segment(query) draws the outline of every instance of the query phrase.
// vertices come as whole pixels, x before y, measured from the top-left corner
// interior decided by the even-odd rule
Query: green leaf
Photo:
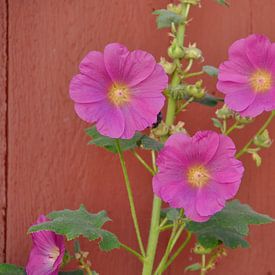
[[[206,94],[203,98],[195,100],[195,102],[199,102],[198,103],[212,107],[214,107],[219,103],[217,102],[221,102],[225,101],[221,98],[215,97],[209,94]]]
[[[185,272],[188,271],[197,271],[201,269],[201,264],[200,263],[196,263],[191,265],[190,265],[185,268]]]
[[[149,150],[160,151],[163,147],[165,145],[145,135],[143,136],[142,137],[138,143],[143,148]]]
[[[116,139],[111,138],[104,136],[103,136],[97,131],[95,126],[92,127],[87,129],[86,128],[86,132],[92,139],[89,143],[89,144],[93,144],[106,149],[114,153],[117,153],[116,144]],[[122,152],[123,151],[129,150],[134,148],[137,147],[137,143],[141,138],[143,136],[142,134],[137,132],[133,138],[131,139],[120,139],[120,144]]]
[[[78,210],[69,210],[67,209],[59,211],[55,211],[49,214],[48,217],[51,221],[32,226],[28,232],[31,233],[43,230],[48,230],[53,231],[58,234],[65,235],[68,240],[72,240],[82,235],[84,237],[90,240],[95,240],[100,238],[99,247],[104,251],[108,251],[121,246],[116,236],[112,233],[100,228],[108,221],[112,220],[107,216],[105,211],[102,211],[96,214],[89,213],[82,204]]]
[[[180,210],[175,208],[165,208],[161,209],[161,217],[163,218],[168,217],[166,218],[170,221],[175,221],[179,219],[180,217]]]
[[[221,122],[219,122],[221,121],[216,118],[211,118],[211,120],[212,120],[215,127],[221,129],[223,126]]]
[[[207,66],[203,66],[203,68],[202,68],[205,73],[211,76],[216,76],[214,77],[218,76],[218,72],[219,72],[217,68],[213,66],[205,65]]]
[[[81,270],[74,270],[72,271],[63,271],[57,273],[60,275],[84,275],[84,272]]]
[[[182,16],[171,11],[169,11],[165,9],[161,9],[153,12],[153,14],[158,15],[157,20],[156,18],[157,26],[159,29],[163,28],[170,27],[172,23],[177,24],[181,23],[185,20],[184,19]]]
[[[225,6],[229,7],[230,4],[229,3],[227,0],[216,0],[217,3]]]
[[[24,275],[27,273],[25,272],[23,267],[19,267],[15,265],[9,264],[0,264],[0,275]]]
[[[212,217],[209,221],[203,223],[191,222],[187,224],[187,229],[196,234],[201,245],[202,245],[206,248],[213,248],[217,246],[221,241],[226,246],[230,248],[234,248],[241,247],[245,248],[249,246],[248,242],[243,238],[249,234],[249,225],[254,224],[265,224],[270,223],[275,221],[275,220],[270,217],[266,215],[260,214],[256,212],[249,206],[245,204],[241,204],[238,200],[233,200],[235,201],[228,202],[223,210]]]

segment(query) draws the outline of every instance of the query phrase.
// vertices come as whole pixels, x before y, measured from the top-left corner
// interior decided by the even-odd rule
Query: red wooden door
[[[73,105],[68,96],[68,87],[70,79],[78,70],[77,66],[84,55],[90,50],[101,50],[107,43],[117,41],[125,44],[131,49],[139,48],[151,52],[158,58],[165,55],[169,40],[166,31],[158,31],[155,26],[155,18],[150,14],[155,9],[163,7],[170,1],[162,0],[0,0],[0,113],[1,117],[0,126],[0,197],[1,216],[0,237],[0,258],[8,262],[25,265],[31,243],[26,231],[40,213],[47,213],[53,209],[76,208],[83,202],[91,212],[106,209],[113,220],[108,226],[123,242],[133,246],[137,246],[128,206],[127,198],[117,157],[100,149],[87,145],[88,140],[83,130],[87,125],[78,119],[73,110]],[[203,50],[206,64],[217,65],[226,58],[228,46],[234,41],[251,33],[265,33],[275,42],[275,0],[231,0],[231,8],[225,8],[218,5],[211,0],[202,0],[203,9],[195,8],[192,13],[193,21],[188,28],[187,40],[198,44]],[[232,251],[222,262],[212,274],[237,275],[270,275],[275,273],[274,255],[275,247],[274,225],[253,228],[250,235],[251,249]],[[263,152],[264,159],[262,167],[258,170],[248,157],[244,158],[246,166],[245,178],[238,196],[244,202],[251,204],[256,210],[275,216],[275,172],[275,145],[270,150]],[[123,251],[118,250],[106,254],[98,251],[96,244],[85,243],[85,248],[90,249],[94,268],[101,274],[140,274],[140,264]],[[147,238],[152,194],[151,181],[150,177],[129,154],[129,170],[133,184],[138,214],[143,230],[143,238]],[[193,106],[181,117],[192,134],[198,129],[213,129],[210,118],[214,110],[203,107]],[[174,267],[166,274],[183,274],[184,265],[193,261],[187,252],[179,257]],[[248,133],[239,131],[235,137],[238,147],[245,143]],[[251,135],[256,131],[263,119],[259,119],[248,128]],[[215,91],[215,83],[208,80],[209,90]],[[161,241],[160,252],[168,238],[165,234]],[[275,124],[270,128],[271,136],[275,138]]]

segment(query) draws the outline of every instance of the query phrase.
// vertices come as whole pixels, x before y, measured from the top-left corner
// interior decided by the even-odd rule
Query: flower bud
[[[270,139],[268,130],[266,129],[264,132],[259,135],[257,135],[254,139],[254,144],[259,147],[264,148],[269,148],[271,146],[272,142],[272,140]]]
[[[181,3],[193,5],[197,5],[200,4],[200,0],[181,0]]]
[[[188,95],[187,86],[183,84],[181,84],[175,87],[170,87],[169,90],[169,94],[172,98],[176,100],[180,100],[186,98]]]
[[[152,136],[155,138],[157,138],[165,136],[169,133],[169,127],[162,121],[157,127],[152,129],[151,132]]]
[[[206,248],[201,245],[202,244],[196,243],[195,248],[194,246],[193,252],[196,254],[202,255],[204,254],[208,254],[212,252],[212,249],[210,248]]]
[[[177,133],[181,133],[188,134],[185,128],[184,127],[185,123],[181,121],[180,121],[176,124],[178,125],[172,125],[170,128],[170,133],[171,135]]]
[[[205,89],[203,88],[202,87],[202,80],[200,80],[196,82],[195,85],[188,85],[186,88],[187,93],[189,97],[192,97],[196,99],[200,99],[204,97],[206,93]]]
[[[184,56],[185,59],[191,59],[196,60],[202,58],[202,51],[196,47],[196,43],[192,44],[189,44],[189,47],[188,48],[184,48],[185,53]]]
[[[174,40],[172,44],[168,49],[168,54],[170,58],[175,59],[179,59],[184,57],[184,48],[182,46],[178,45],[176,40]]]
[[[254,119],[250,117],[242,117],[238,114],[236,114],[235,118],[238,123],[239,121],[239,124],[248,124],[252,122],[253,122]]]
[[[177,14],[181,14],[182,10],[182,4],[180,4],[176,5],[171,3],[167,5],[167,10],[173,12]]]
[[[224,106],[216,111],[216,116],[220,119],[227,119],[233,116],[233,111],[228,108],[227,105],[224,105]]]
[[[163,68],[166,73],[170,75],[174,72],[176,68],[176,64],[174,63],[173,63],[166,61],[167,60],[163,57],[161,57],[160,62],[160,64]]]

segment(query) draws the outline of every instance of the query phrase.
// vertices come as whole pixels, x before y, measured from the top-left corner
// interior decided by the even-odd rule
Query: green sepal
[[[249,247],[249,243],[244,239],[249,233],[249,225],[254,224],[265,224],[269,223],[274,222],[274,219],[266,215],[257,213],[249,206],[245,204],[241,204],[238,200],[233,200],[235,201],[228,202],[223,210],[216,214],[208,221],[203,223],[193,222],[187,222],[187,229],[197,235],[198,240],[200,244],[206,248],[213,248],[222,243],[226,246],[230,248],[234,248],[241,247],[245,248]]]
[[[43,230],[48,230],[53,231],[58,234],[66,236],[67,240],[72,240],[82,236],[90,240],[95,240],[100,238],[99,244],[100,250],[107,251],[121,247],[117,237],[112,233],[101,228],[106,222],[111,221],[111,219],[107,216],[106,211],[101,211],[95,214],[89,213],[82,204],[78,210],[70,210],[66,209],[64,210],[51,212],[48,216],[50,221],[35,225],[29,228],[28,233],[31,233]]]
[[[171,25],[172,23],[177,24],[184,22],[184,18],[180,15],[168,10],[164,9],[159,9],[161,10],[156,10],[152,13],[158,16],[156,20],[156,21],[158,29],[166,28],[167,27],[171,27]]]

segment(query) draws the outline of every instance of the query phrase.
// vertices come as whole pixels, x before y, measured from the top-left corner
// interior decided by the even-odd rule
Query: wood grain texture
[[[6,155],[7,151],[6,136],[6,128],[7,94],[7,5],[5,0],[0,0],[0,65],[0,127],[0,262],[5,260],[5,248],[6,210]]]
[[[8,171],[7,261],[22,265],[26,263],[31,243],[26,231],[40,213],[47,213],[53,209],[76,208],[83,202],[91,212],[106,209],[113,220],[107,227],[116,233],[122,242],[137,247],[124,187],[117,157],[100,149],[86,145],[88,139],[82,130],[88,126],[78,119],[73,110],[73,105],[68,96],[68,87],[70,79],[78,70],[77,66],[85,54],[90,50],[102,50],[105,44],[116,41],[126,44],[130,49],[139,48],[151,52],[158,58],[165,54],[169,41],[166,30],[156,31],[152,10],[165,6],[168,0],[141,0],[137,1],[121,0],[45,0],[9,0],[9,7],[9,127],[8,142],[9,146]],[[274,17],[272,11],[275,7],[274,0],[265,0],[264,6],[257,1],[241,0],[231,0],[233,6],[229,9],[219,6],[212,1],[204,0],[202,9],[192,11],[193,22],[188,27],[187,41],[196,42],[203,49],[206,64],[218,65],[227,55],[227,48],[233,41],[254,31],[267,34],[275,42]],[[274,254],[275,244],[274,225],[253,228],[249,239],[254,249],[231,251],[212,274],[235,275],[270,275],[275,273]],[[275,216],[274,184],[275,146],[264,152],[264,163],[260,169],[255,169],[254,163],[248,158],[244,158],[246,169],[245,179],[238,196],[243,202],[251,204],[257,210]],[[145,241],[147,237],[152,195],[150,176],[135,161],[131,155],[127,155],[129,171],[133,186],[139,219],[143,227],[142,234]],[[85,242],[85,248],[90,250],[94,268],[103,275],[116,274],[140,274],[140,264],[129,255],[119,250],[106,254],[99,252],[96,244]],[[210,120],[201,119],[213,115],[214,110],[203,107],[193,106],[181,118],[186,121],[186,126],[192,134],[199,129],[213,129]],[[177,259],[175,266],[166,274],[182,274],[184,265],[195,260],[187,252]],[[239,147],[244,144],[249,134],[254,134],[263,118],[248,127],[248,132],[237,132],[234,137]],[[209,90],[215,92],[215,80],[206,80]],[[159,252],[161,254],[168,237],[165,233],[161,241]],[[271,126],[271,135],[275,137],[275,127]]]

